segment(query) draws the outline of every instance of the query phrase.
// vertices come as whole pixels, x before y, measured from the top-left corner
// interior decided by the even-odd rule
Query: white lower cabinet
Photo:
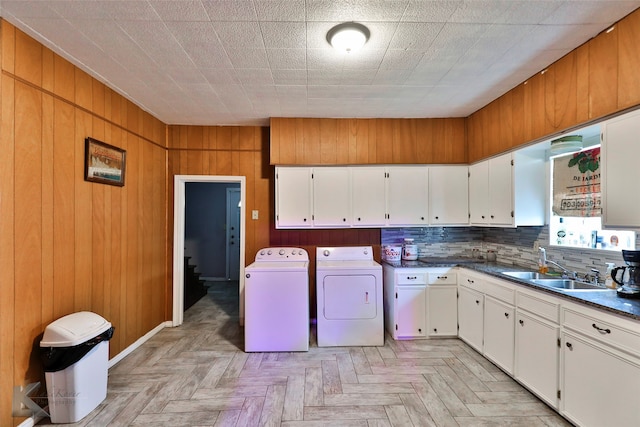
[[[394,338],[407,338],[424,337],[426,334],[426,284],[419,286],[400,286],[396,287],[395,312]]]
[[[485,357],[491,360],[499,366],[509,374],[513,374],[515,331],[514,333],[515,308],[490,296],[486,295],[484,303],[484,345],[483,349]]]
[[[460,286],[458,292],[458,337],[480,352],[482,352],[483,344],[483,327],[484,295],[475,290]]]
[[[428,336],[432,337],[447,336],[451,336],[455,337],[458,333],[457,328],[457,286],[449,286],[433,285],[429,284],[427,288],[427,314]]]
[[[559,336],[559,325],[548,321],[532,314],[521,311],[516,314],[515,355],[514,375],[517,380],[552,407],[558,409],[558,396]]]
[[[640,426],[640,420],[640,331],[635,323],[592,310],[572,309],[563,309],[563,320],[561,370],[561,391],[560,408],[563,415],[575,424],[586,427],[609,426],[623,427]]]

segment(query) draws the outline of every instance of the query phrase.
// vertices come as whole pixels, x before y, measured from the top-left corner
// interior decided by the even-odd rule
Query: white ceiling
[[[127,0],[0,0],[0,16],[125,96],[167,124],[230,125],[268,125],[268,117],[355,117],[368,118],[465,117],[492,101],[639,7],[640,1],[575,1],[460,0],[434,1],[408,0]],[[325,34],[333,25],[347,20],[366,24],[372,35],[363,49],[348,54],[335,52],[327,43]]]

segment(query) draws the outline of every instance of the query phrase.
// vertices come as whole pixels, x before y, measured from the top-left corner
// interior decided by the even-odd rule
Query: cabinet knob
[[[480,301],[479,300],[475,300],[476,304],[478,304],[479,306]]]
[[[424,217],[419,218],[423,221],[424,221]]]
[[[507,318],[508,320],[509,316],[509,313],[504,313],[506,319]]]
[[[568,342],[566,342],[566,347],[572,350],[572,344]]]
[[[306,222],[308,220],[305,218],[304,217],[303,222]]]
[[[489,216],[492,218],[490,219],[494,219],[494,215]]]
[[[523,326],[524,324],[524,322],[521,318],[519,321],[519,324]]]
[[[436,334],[437,332],[437,328],[434,328],[433,330]]]
[[[422,331],[420,327],[418,330],[418,332],[420,332],[421,334]]]
[[[485,216],[483,215],[480,217],[483,219],[485,219]]]
[[[343,222],[346,222],[346,218],[343,218]]]
[[[361,218],[360,217],[356,220],[361,221]]]
[[[438,220],[439,218],[440,217],[436,216],[435,219]]]

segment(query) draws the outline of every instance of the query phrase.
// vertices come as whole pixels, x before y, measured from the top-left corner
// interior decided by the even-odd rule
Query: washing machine
[[[245,268],[245,352],[285,352],[308,351],[309,345],[310,318],[309,313],[309,257],[305,249],[291,247],[274,247],[258,250],[254,262]]]
[[[318,247],[316,253],[317,336],[318,347],[339,346],[384,346],[383,291],[382,266],[373,260],[373,251],[371,246],[360,246],[356,247]]]

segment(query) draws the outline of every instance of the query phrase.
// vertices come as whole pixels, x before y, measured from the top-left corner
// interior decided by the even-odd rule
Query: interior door
[[[239,280],[240,250],[240,204],[241,198],[240,189],[236,189],[228,188],[226,200],[227,210],[226,230],[227,238],[227,270],[227,279],[233,281]]]

